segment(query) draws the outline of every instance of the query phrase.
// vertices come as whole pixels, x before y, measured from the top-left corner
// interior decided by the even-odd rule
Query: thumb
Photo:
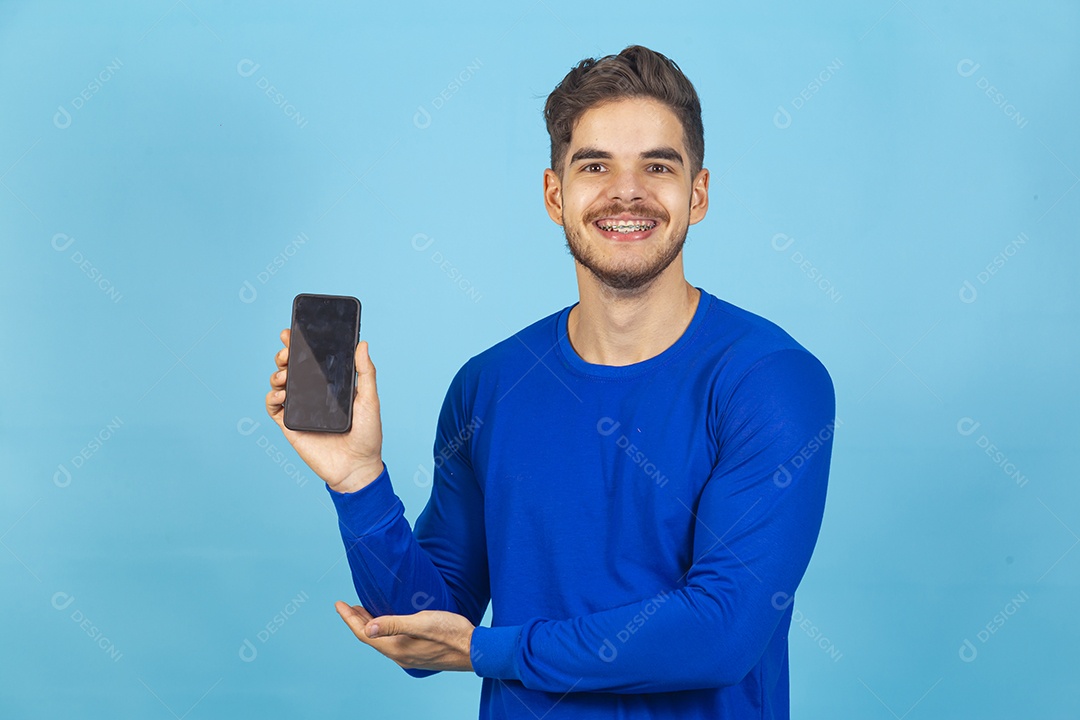
[[[364,629],[368,637],[383,637],[404,634],[415,635],[416,628],[411,628],[407,617],[397,616],[382,616],[373,619],[367,622]]]

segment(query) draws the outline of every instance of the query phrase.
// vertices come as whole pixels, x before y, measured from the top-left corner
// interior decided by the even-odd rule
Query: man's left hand
[[[471,639],[474,627],[470,621],[461,615],[444,611],[422,611],[409,615],[386,615],[375,618],[361,605],[350,606],[339,600],[334,606],[338,613],[360,641],[372,647],[404,668],[435,670],[473,671],[470,655]]]

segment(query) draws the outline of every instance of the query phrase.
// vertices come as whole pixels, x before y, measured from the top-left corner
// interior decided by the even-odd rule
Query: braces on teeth
[[[606,225],[599,225],[597,226],[606,231],[613,231],[623,233],[645,231],[655,227],[656,223],[648,223],[646,224],[632,224],[628,225],[624,224]]]

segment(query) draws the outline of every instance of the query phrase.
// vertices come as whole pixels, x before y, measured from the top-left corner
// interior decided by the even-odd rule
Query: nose
[[[632,168],[611,170],[608,192],[609,196],[612,200],[619,200],[627,204],[642,200],[646,193],[643,178]]]

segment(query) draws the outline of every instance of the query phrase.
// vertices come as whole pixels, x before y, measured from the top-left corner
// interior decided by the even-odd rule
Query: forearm
[[[471,648],[475,672],[480,676],[519,681],[528,689],[559,693],[570,692],[652,693],[711,688],[737,684],[759,660],[784,612],[773,604],[763,588],[732,597],[718,597],[699,586],[666,591],[628,605],[566,620],[532,619],[520,626],[476,627]]]
[[[404,506],[393,490],[388,471],[384,470],[371,484],[351,493],[340,493],[328,487],[338,514],[339,527],[357,592],[362,604],[374,614],[407,614],[426,609],[460,612],[439,570],[416,540],[404,513]]]
[[[404,506],[393,490],[388,473],[385,469],[371,484],[351,493],[340,493],[328,487],[338,514],[340,530],[357,595],[362,605],[373,615],[404,615],[426,610],[442,610],[462,614],[442,574],[415,538],[403,512]],[[419,677],[427,675],[432,671],[408,670],[409,674]]]

